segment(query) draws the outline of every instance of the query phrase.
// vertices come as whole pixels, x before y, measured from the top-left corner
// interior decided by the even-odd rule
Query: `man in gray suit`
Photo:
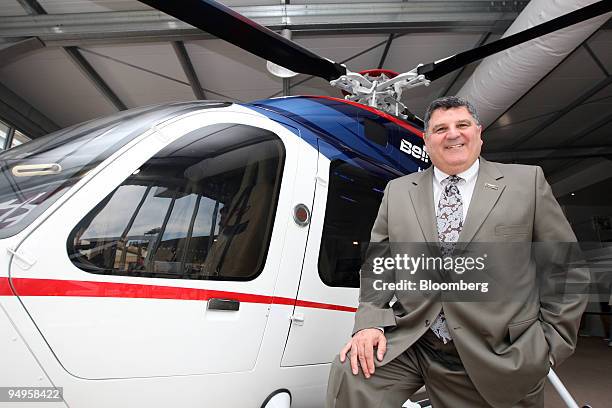
[[[532,242],[575,242],[576,238],[544,177],[541,167],[489,162],[479,157],[482,144],[481,129],[475,109],[469,102],[457,97],[445,97],[432,102],[425,115],[425,146],[433,164],[429,169],[393,180],[387,186],[371,235],[370,259],[377,254],[376,243],[435,243],[440,256],[450,255],[460,247],[489,243],[503,252],[518,245],[504,260],[503,267],[492,266],[483,270],[488,279],[499,284],[507,297],[496,301],[447,301],[438,294],[417,296],[406,291],[388,290],[372,295],[370,281],[365,282],[363,269],[359,304],[352,337],[332,365],[328,387],[327,407],[349,408],[372,407],[397,408],[425,384],[431,402],[435,408],[488,407],[543,407],[543,386],[549,368],[562,362],[574,351],[580,317],[586,304],[586,296],[568,293],[557,296],[538,283],[540,267],[532,248]],[[588,272],[584,269],[566,266],[561,258],[549,254],[545,264],[561,274],[563,282],[588,282]]]

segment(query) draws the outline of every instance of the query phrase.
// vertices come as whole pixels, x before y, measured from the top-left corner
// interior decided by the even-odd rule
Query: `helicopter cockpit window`
[[[336,287],[359,287],[359,271],[361,267],[363,256],[370,238],[371,229],[376,218],[383,195],[385,187],[389,180],[397,176],[358,160],[349,163],[342,160],[333,160],[330,164],[330,170],[328,196],[319,255],[318,266],[320,278],[326,285]]]
[[[172,105],[144,107],[121,112],[105,118],[92,120],[43,136],[0,153],[0,238],[5,238],[18,233],[31,223],[70,188],[93,169],[132,140],[145,132],[154,124],[187,109],[202,109],[201,105],[193,108],[187,103],[177,103]]]
[[[91,273],[162,278],[232,280],[249,280],[257,276],[262,270],[266,256],[272,229],[279,191],[284,160],[284,148],[280,139],[271,132],[250,126],[234,124],[220,124],[202,128],[184,136],[169,145],[150,159],[101,202],[75,227],[68,240],[69,256],[76,266]]]

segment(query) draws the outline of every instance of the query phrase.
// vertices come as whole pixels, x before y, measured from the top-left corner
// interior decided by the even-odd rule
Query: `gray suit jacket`
[[[403,291],[387,292],[374,296],[365,293],[363,274],[359,305],[355,319],[354,333],[364,328],[384,327],[389,346],[381,366],[390,361],[406,350],[424,334],[443,307],[454,343],[466,370],[481,395],[494,407],[509,407],[524,397],[548,373],[550,356],[556,365],[572,354],[575,348],[579,321],[587,300],[585,295],[546,296],[549,289],[538,284],[538,268],[558,266],[564,276],[562,281],[588,282],[588,271],[583,268],[564,269],[564,259],[553,255],[537,263],[530,242],[575,242],[576,238],[539,167],[489,162],[481,158],[480,167],[471,202],[458,243],[458,247],[490,243],[499,249],[513,248],[504,267],[492,267],[484,271],[490,280],[502,285],[507,296],[496,301],[446,301],[436,296],[415,296]],[[438,242],[432,187],[433,167],[393,180],[387,186],[371,235],[371,242],[409,243]],[[394,294],[398,300],[392,308],[388,304]],[[370,249],[368,257],[374,256],[377,249]],[[437,254],[434,247],[427,255]]]

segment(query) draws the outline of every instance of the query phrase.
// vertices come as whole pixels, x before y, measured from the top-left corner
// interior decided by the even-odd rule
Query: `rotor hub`
[[[401,100],[403,90],[423,85],[428,86],[430,82],[425,76],[417,73],[417,68],[405,73],[399,74],[393,71],[381,69],[374,69],[362,71],[358,73],[348,72],[337,79],[330,81],[330,84],[341,89],[344,95],[345,99],[365,104],[376,108],[399,117],[407,117],[408,110]]]

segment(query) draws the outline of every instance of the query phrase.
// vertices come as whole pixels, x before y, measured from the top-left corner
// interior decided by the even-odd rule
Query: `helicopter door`
[[[295,179],[299,165],[301,141],[287,129],[262,117],[218,110],[213,113],[199,112],[158,128],[96,174],[45,221],[20,245],[10,267],[12,282],[23,304],[62,366],[74,376],[91,379],[164,376],[248,371],[254,368],[266,326],[288,225],[287,218],[293,207],[293,187],[289,181]],[[296,258],[292,268],[299,270],[302,258]]]
[[[294,315],[282,362],[283,366],[330,363],[350,337],[354,321],[354,315],[358,302],[359,271],[361,266],[361,253],[369,241],[371,229],[377,214],[387,182],[396,176],[381,168],[363,160],[345,155],[320,140],[318,145],[320,149],[315,197],[312,220]]]

